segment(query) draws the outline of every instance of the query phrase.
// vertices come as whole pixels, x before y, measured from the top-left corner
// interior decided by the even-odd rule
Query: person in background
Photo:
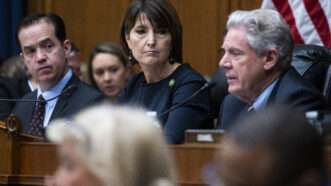
[[[77,76],[82,80],[81,64],[80,57],[80,51],[75,44],[71,41],[71,48],[68,57],[67,62],[68,60],[68,64],[75,74]]]
[[[291,65],[292,53],[294,45],[289,27],[277,11],[264,9],[257,9],[249,11],[236,11],[231,14],[227,22],[227,31],[222,45],[223,55],[219,63],[220,68],[223,68],[227,79],[229,95],[225,97],[223,104],[220,110],[218,127],[224,129],[229,128],[236,120],[252,111],[260,111],[268,105],[288,105],[294,108],[299,108],[301,111],[318,110],[326,108],[324,96],[316,89],[310,83],[305,81]]]
[[[61,17],[53,13],[43,14],[42,13],[28,16],[23,19],[19,25],[17,31],[17,36],[25,63],[32,74],[36,76],[38,84],[38,89],[25,95],[22,99],[34,101],[25,101],[17,102],[12,114],[16,115],[21,123],[22,133],[43,137],[45,127],[47,127],[50,121],[54,119],[69,116],[76,113],[83,108],[101,101],[104,97],[97,90],[80,81],[68,66],[67,60],[71,46],[69,41],[66,37],[65,25]]]
[[[13,56],[5,60],[1,63],[0,70],[0,99],[2,99],[0,102],[0,120],[5,120],[10,114],[16,103],[13,99],[18,99],[22,97],[26,94],[36,89],[38,85],[36,78],[30,73],[25,64],[22,57],[18,55],[19,56]]]
[[[326,167],[324,148],[322,135],[318,131],[305,117],[300,111],[294,110],[288,107],[269,107],[239,120],[240,125],[235,125],[227,131],[222,141],[214,163],[205,171],[205,179],[208,184],[212,186],[216,185],[229,186],[241,186],[245,185],[250,186],[324,186],[327,180]]]
[[[160,129],[154,125],[158,121],[146,115],[144,111],[137,109],[126,107],[114,107],[104,104],[87,109],[77,114],[71,119],[62,119],[54,121],[47,130],[47,135],[50,141],[58,144],[59,158],[59,165],[54,177],[46,180],[46,186],[74,186],[78,185],[109,186],[176,186],[176,179],[174,169],[174,164]]]
[[[17,91],[20,97],[22,97],[26,94],[35,90],[38,86],[37,78],[30,71],[25,64],[22,56],[18,55],[19,56],[14,56],[9,58],[2,63],[0,67],[0,74],[5,77],[11,78],[18,82],[18,86]]]
[[[89,80],[92,85],[98,89],[107,97],[113,100],[118,96],[120,92],[124,87],[127,81],[130,71],[129,69],[127,57],[119,46],[113,43],[109,42],[105,42],[97,45],[91,52],[87,66],[87,71]]]
[[[15,81],[15,79],[7,77],[0,75],[0,120],[4,120],[8,117],[15,105],[15,102],[9,101],[8,100],[14,99],[18,99],[19,97],[18,91],[17,91],[19,88],[17,81]]]
[[[161,122],[161,126],[167,139],[168,143],[182,143],[184,140],[184,133],[186,129],[196,129],[212,127],[210,112],[210,98],[208,90],[202,91],[183,105],[176,108],[176,106],[192,95],[207,83],[204,78],[187,64],[183,64],[182,55],[182,27],[175,9],[167,0],[137,0],[132,2],[127,10],[122,24],[121,33],[121,43],[129,59],[132,63],[138,63],[142,72],[132,77],[128,84],[119,97],[118,102],[142,106],[148,110],[151,115],[156,115]]]
[[[18,84],[16,83],[18,82],[13,79],[6,77],[0,76],[0,120],[5,120],[10,114],[15,105],[15,102],[13,101],[7,101],[13,99],[18,99],[19,97],[17,90]]]

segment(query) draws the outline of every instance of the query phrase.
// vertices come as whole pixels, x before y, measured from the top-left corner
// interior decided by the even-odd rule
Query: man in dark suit
[[[17,37],[22,51],[21,55],[24,57],[24,61],[32,74],[36,77],[39,85],[38,89],[26,95],[21,99],[40,100],[27,102],[23,101],[17,103],[13,112],[18,117],[22,124],[23,133],[28,133],[34,135],[42,135],[43,130],[52,119],[63,117],[67,117],[75,113],[83,108],[96,102],[102,99],[102,95],[97,91],[79,80],[68,66],[67,61],[70,49],[70,42],[66,37],[65,25],[62,19],[58,16],[54,14],[36,14],[23,19],[18,28]]]
[[[324,109],[325,105],[322,95],[309,84],[305,82],[295,70],[290,65],[291,61],[292,51],[294,46],[289,27],[282,18],[277,11],[260,9],[249,11],[236,11],[231,14],[227,23],[227,32],[222,47],[224,54],[219,63],[220,67],[224,69],[228,84],[228,90],[230,94],[226,97],[220,110],[218,127],[225,129],[229,128],[235,120],[247,114],[251,111],[257,111],[262,109],[271,104],[279,104],[290,105],[303,111]]]

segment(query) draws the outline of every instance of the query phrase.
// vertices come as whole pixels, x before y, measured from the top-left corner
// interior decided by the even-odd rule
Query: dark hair
[[[71,53],[76,54],[80,52],[79,48],[78,48],[74,42],[70,41],[71,45],[70,51]]]
[[[119,45],[109,42],[98,43],[97,45],[92,51],[89,57],[87,68],[88,78],[89,78],[92,85],[97,88],[96,82],[95,81],[93,77],[93,73],[92,68],[93,64],[92,63],[95,56],[101,53],[104,53],[114,55],[119,58],[120,62],[125,66],[123,67],[127,67],[128,60],[122,49]]]
[[[130,5],[126,12],[125,17],[122,24],[121,31],[121,35],[120,37],[122,46],[127,55],[131,55],[130,50],[126,41],[126,37],[134,26],[141,13],[144,13],[154,28],[160,29],[164,29],[169,30],[172,40],[172,45],[170,55],[170,62],[177,62],[182,63],[182,26],[180,22],[179,18],[175,9],[167,0],[137,0],[130,4]]]
[[[19,33],[22,29],[40,22],[40,21],[44,21],[54,26],[54,30],[56,38],[62,43],[65,41],[66,37],[66,32],[65,25],[63,19],[59,16],[53,13],[43,14],[45,13],[38,13],[26,17],[21,21],[17,28],[16,36],[17,40],[18,41],[19,41],[18,37]]]
[[[322,180],[326,177],[325,169],[323,145],[323,137],[318,133],[317,129],[312,126],[301,112],[285,107],[275,107],[271,108],[267,108],[241,120],[231,129],[229,131],[227,136],[240,146],[251,148],[258,147],[262,147],[271,152],[273,161],[271,165],[272,173],[271,177],[267,179],[271,185],[286,185],[294,182],[308,170],[315,170],[320,171]]]

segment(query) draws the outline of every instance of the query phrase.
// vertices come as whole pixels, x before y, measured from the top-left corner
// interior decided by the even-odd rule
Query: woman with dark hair
[[[94,49],[93,49],[89,58],[88,65],[88,77],[92,85],[101,91],[103,94],[113,100],[118,95],[125,85],[127,77],[129,72],[127,62],[127,58],[121,48],[118,45],[108,42],[98,44]]]
[[[149,110],[152,115],[156,115],[160,121],[169,144],[170,143],[182,143],[184,139],[184,133],[186,129],[190,129],[207,128],[211,126],[208,122],[210,118],[210,103],[208,91],[203,91],[191,99],[185,104],[180,106],[176,106],[200,89],[206,82],[201,75],[196,72],[187,64],[182,64],[182,26],[174,8],[167,0],[136,0],[129,6],[122,24],[121,33],[121,42],[123,47],[131,62],[138,63],[142,71],[131,79],[126,87],[118,99],[120,103],[127,103],[142,106]]]

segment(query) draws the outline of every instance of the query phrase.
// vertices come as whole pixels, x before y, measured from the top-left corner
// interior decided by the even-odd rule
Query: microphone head
[[[71,94],[73,90],[77,88],[77,85],[75,84],[71,84],[73,85],[69,85],[65,90],[63,90],[62,94],[66,96],[70,96],[70,94]]]
[[[210,82],[208,82],[207,85],[208,88],[214,88],[212,87],[216,86],[216,82],[212,81]]]

